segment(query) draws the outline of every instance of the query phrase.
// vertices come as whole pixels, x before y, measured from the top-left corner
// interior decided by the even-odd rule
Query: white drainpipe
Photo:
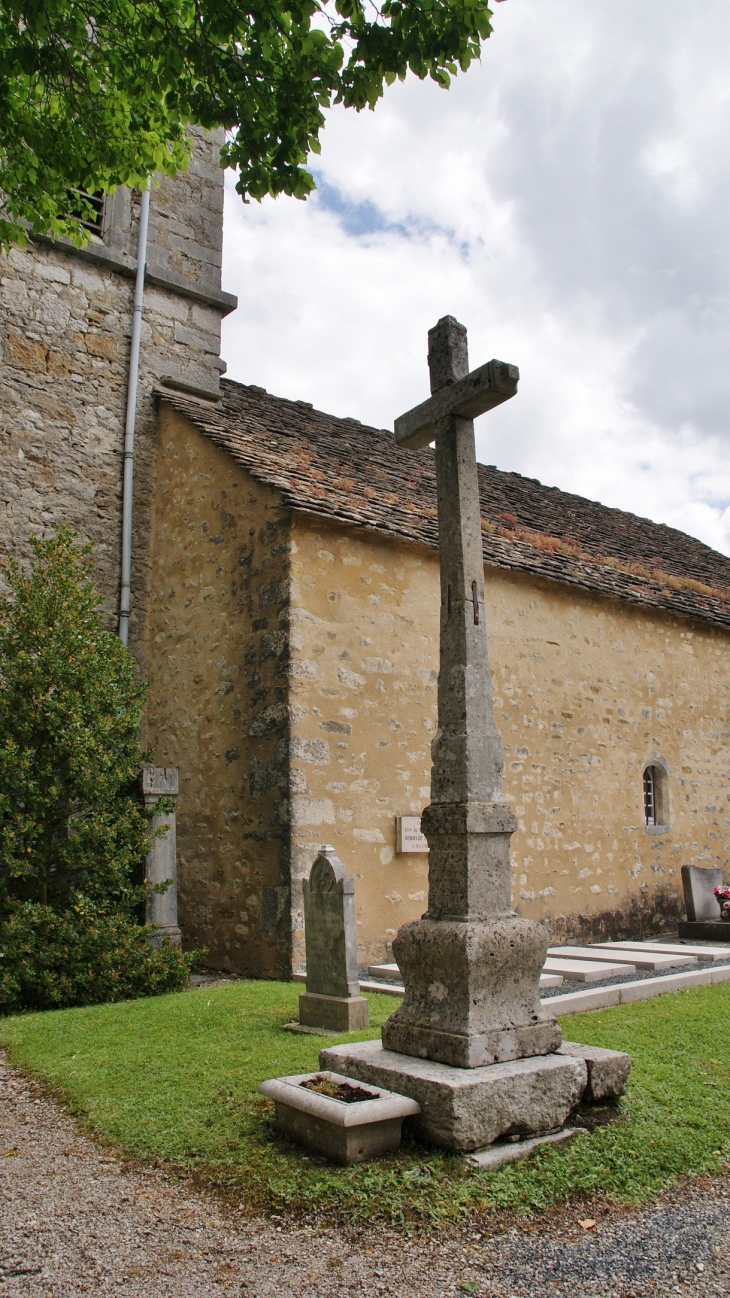
[[[150,197],[150,182],[142,193],[139,218],[137,264],[132,321],[125,431],[123,479],[121,576],[120,609],[118,635],[125,647],[128,641],[131,594],[132,514],[133,502],[134,446],[139,367],[141,328],[143,307]]]

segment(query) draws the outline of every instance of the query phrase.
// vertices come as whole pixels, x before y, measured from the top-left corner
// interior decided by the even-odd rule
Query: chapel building
[[[180,921],[187,946],[207,946],[210,965],[253,976],[288,977],[303,966],[302,886],[321,843],[332,842],[356,883],[359,960],[364,965],[385,959],[398,926],[426,909],[427,857],[397,840],[397,819],[418,816],[430,798],[430,744],[435,732],[440,598],[433,452],[399,450],[391,434],[221,378],[220,320],[236,301],[221,289],[222,186],[217,137],[197,133],[190,169],[153,192],[144,308],[135,474],[131,648],[150,687],[144,734],[160,765],[179,767],[178,838]],[[513,905],[519,914],[548,922],[555,940],[634,937],[673,928],[682,913],[680,865],[728,865],[729,792],[730,560],[680,532],[493,468],[480,465],[487,617],[496,717],[505,748],[504,792],[519,819],[512,841]],[[26,558],[28,534],[67,523],[91,541],[108,624],[115,628],[119,605],[122,459],[139,196],[123,189],[105,202],[89,249],[37,240],[2,259],[2,547]]]

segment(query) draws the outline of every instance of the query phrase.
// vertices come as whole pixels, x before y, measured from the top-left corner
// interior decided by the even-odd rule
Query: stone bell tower
[[[0,258],[0,397],[3,412],[0,427],[0,542],[5,553],[21,558],[28,554],[28,534],[43,535],[65,523],[93,543],[97,582],[105,597],[104,612],[110,629],[116,627],[119,605],[123,454],[141,194],[124,188],[96,199],[89,245],[78,251],[69,242],[38,238]],[[130,645],[145,670],[142,647],[148,573],[149,517],[156,444],[155,386],[170,386],[211,402],[218,401],[220,376],[226,367],[220,356],[220,319],[235,308],[237,299],[221,290],[223,172],[218,162],[222,133],[195,131],[188,170],[153,187],[151,193],[136,410]]]

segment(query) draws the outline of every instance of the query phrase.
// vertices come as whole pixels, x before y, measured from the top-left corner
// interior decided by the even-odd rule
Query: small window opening
[[[654,829],[661,831],[669,828],[669,796],[667,772],[663,764],[655,763],[646,766],[643,771],[643,790],[644,822],[647,830]]]
[[[105,196],[102,191],[91,193],[80,187],[69,190],[69,198],[70,202],[69,215],[79,218],[82,226],[100,238],[102,237],[104,213]],[[83,203],[79,202],[79,196],[87,201]]]
[[[644,807],[645,825],[650,826],[658,825],[657,814],[657,789],[656,768],[649,766],[644,770],[643,779]]]

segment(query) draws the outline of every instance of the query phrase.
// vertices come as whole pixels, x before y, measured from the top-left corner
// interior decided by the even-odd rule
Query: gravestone
[[[723,870],[718,868],[699,867],[690,865],[682,865],[681,871],[687,920],[691,922],[720,921],[720,907],[713,891],[714,887],[723,885]]]
[[[345,1032],[361,1029],[368,1026],[368,1002],[360,993],[358,974],[356,928],[354,906],[354,879],[347,877],[344,866],[331,845],[324,845],[315,859],[308,881],[303,883],[304,901],[307,992],[299,998],[299,1021],[301,1025]]]
[[[723,886],[723,870],[719,868],[684,865],[681,870],[687,921],[680,921],[678,927],[679,938],[697,941],[705,940],[714,941],[730,941],[730,923],[721,919],[720,905],[713,892],[714,886]]]
[[[176,816],[174,810],[152,814],[150,822],[150,832],[164,828],[164,835],[152,838],[145,866],[145,879],[149,884],[158,885],[171,881],[163,893],[149,892],[146,903],[145,923],[157,926],[157,930],[150,940],[153,945],[159,945],[166,935],[176,946],[181,943],[181,931],[178,925],[177,903]],[[143,795],[147,808],[155,808],[161,796],[176,800],[179,792],[178,772],[177,768],[165,768],[144,764],[141,770]]]
[[[515,367],[494,360],[469,374],[465,328],[446,316],[429,333],[430,399],[395,422],[395,441],[403,447],[420,448],[435,440],[441,598],[437,733],[432,746],[432,801],[422,815],[422,828],[429,845],[429,902],[423,918],[402,926],[392,946],[405,988],[403,1004],[382,1027],[382,1040],[329,1048],[320,1053],[320,1066],[410,1096],[422,1106],[417,1129],[433,1143],[454,1151],[479,1148],[506,1134],[535,1135],[561,1127],[588,1087],[588,1067],[581,1054],[559,1053],[562,1031],[539,999],[539,981],[549,942],[545,927],[511,910],[510,840],[517,823],[500,790],[504,751],[494,718],[485,611],[481,520],[473,418],[515,395],[519,374]]]

